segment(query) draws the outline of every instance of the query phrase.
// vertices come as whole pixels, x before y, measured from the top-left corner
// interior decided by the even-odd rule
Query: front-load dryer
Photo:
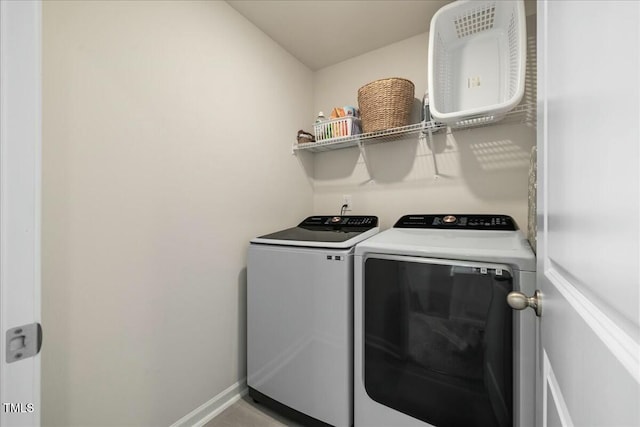
[[[516,290],[531,295],[535,288],[535,254],[511,217],[500,215],[408,215],[401,218],[393,228],[382,232],[356,246],[354,280],[354,421],[356,427],[439,427],[534,426],[535,370],[535,313],[514,313],[506,301],[507,293]]]
[[[247,267],[247,379],[250,397],[308,426],[321,426],[350,427],[353,423],[353,285],[354,245],[379,232],[377,216],[312,216],[302,221],[298,226],[252,239],[249,247]]]

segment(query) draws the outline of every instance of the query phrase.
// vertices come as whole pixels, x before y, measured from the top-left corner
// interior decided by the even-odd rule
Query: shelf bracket
[[[366,151],[364,147],[364,144],[362,140],[357,140],[357,145],[366,167],[369,177],[375,181],[374,177],[373,177],[369,162],[367,158]]]

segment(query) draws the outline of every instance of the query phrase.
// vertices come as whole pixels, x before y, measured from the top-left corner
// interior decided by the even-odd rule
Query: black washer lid
[[[406,215],[400,218],[393,227],[396,228],[444,229],[461,230],[493,230],[514,231],[519,229],[517,225],[511,216],[495,214],[418,214],[416,215]]]
[[[327,242],[344,242],[353,238],[369,230],[378,226],[378,218],[375,216],[314,216],[304,219],[298,226],[258,237],[261,239],[268,239],[288,241]]]

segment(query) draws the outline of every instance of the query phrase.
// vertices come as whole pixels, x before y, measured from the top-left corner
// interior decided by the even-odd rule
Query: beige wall
[[[357,148],[293,157],[289,149],[299,127],[308,129],[317,111],[344,105],[357,105],[357,88],[370,81],[393,75],[413,80],[419,100],[426,89],[427,33],[312,73],[223,2],[106,2],[44,1],[43,30],[43,318],[46,334],[42,355],[43,426],[118,425],[152,426],[169,425],[245,376],[245,336],[246,248],[250,237],[290,226],[308,214],[338,213],[344,193],[353,195],[354,213],[379,215],[386,229],[402,214],[425,212],[500,212],[512,215],[526,229],[528,152],[535,141],[535,131],[523,125],[506,125],[436,136],[437,160],[442,177],[434,180],[431,151],[417,137],[367,147],[368,168]],[[504,149],[512,157],[482,155],[490,146]]]
[[[513,216],[522,230],[527,230],[527,200],[528,170],[531,147],[535,144],[535,127],[512,123],[439,134],[435,136],[436,159],[440,175],[438,179],[434,178],[433,156],[424,139],[414,136],[380,144],[365,145],[366,164],[357,147],[320,153],[308,157],[304,163],[314,187],[314,212],[318,214],[339,212],[343,195],[348,194],[353,198],[353,214],[372,214],[380,216],[382,228],[390,227],[401,215],[413,213],[501,213]],[[328,114],[334,106],[357,105],[357,89],[373,80],[390,77],[405,77],[415,84],[415,109],[411,123],[420,122],[420,103],[427,87],[428,32],[317,71],[314,78],[314,109],[316,113],[321,110]],[[529,31],[529,39],[535,41],[535,32]],[[528,101],[535,100],[535,92],[529,92],[533,97]],[[531,22],[535,30],[535,16]]]
[[[289,226],[312,212],[312,191],[290,148],[300,124],[312,117],[312,73],[223,2],[108,2],[44,1],[43,22],[44,149],[43,158],[43,322],[47,331],[42,353],[43,426],[168,426],[245,376],[245,254],[250,237]]]

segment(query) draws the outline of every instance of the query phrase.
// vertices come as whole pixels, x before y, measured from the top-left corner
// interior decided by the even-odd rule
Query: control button
[[[342,217],[336,216],[331,218],[331,222],[334,223],[340,222],[341,218]]]
[[[456,217],[452,215],[448,215],[443,218],[444,223],[455,223],[457,219],[456,218]]]

